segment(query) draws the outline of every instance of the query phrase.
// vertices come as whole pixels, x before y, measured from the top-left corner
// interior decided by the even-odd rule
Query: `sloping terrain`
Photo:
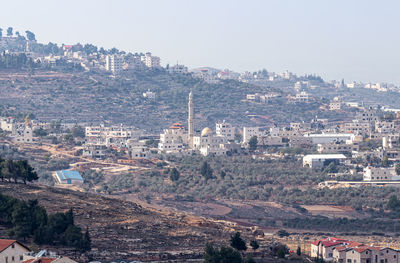
[[[41,186],[4,183],[0,183],[0,193],[26,200],[31,199],[37,199],[40,205],[44,206],[49,213],[64,212],[72,207],[75,215],[75,223],[83,229],[88,228],[92,239],[92,256],[96,259],[115,259],[119,258],[130,259],[156,259],[164,257],[197,257],[203,250],[206,242],[213,241],[227,240],[229,236],[223,226],[204,219],[181,214],[165,213],[145,209],[134,203],[106,197],[99,195]],[[61,249],[63,254],[69,254],[74,255],[72,251]],[[53,248],[59,250],[61,248]]]

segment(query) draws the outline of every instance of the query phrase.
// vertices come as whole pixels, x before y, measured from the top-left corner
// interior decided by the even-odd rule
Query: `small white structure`
[[[0,262],[3,263],[22,263],[23,261],[23,257],[24,253],[26,253],[30,251],[28,248],[21,243],[15,240],[1,239],[0,240]]]
[[[156,93],[149,90],[147,90],[147,91],[143,93],[143,97],[145,98],[154,100],[156,97]]]
[[[330,164],[331,163],[339,164],[348,158],[345,155],[341,154],[311,154],[303,157],[303,167],[308,167],[312,169],[320,169]]]
[[[188,72],[188,68],[186,66],[177,64],[173,66],[171,66],[166,70],[171,74],[187,74]]]

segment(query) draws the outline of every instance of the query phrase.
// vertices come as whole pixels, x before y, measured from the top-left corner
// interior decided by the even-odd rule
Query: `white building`
[[[343,127],[343,132],[346,133],[358,134],[365,135],[370,135],[372,131],[372,127],[370,122],[355,120],[354,120],[351,122],[345,123]]]
[[[107,71],[111,71],[114,74],[116,74],[122,71],[123,62],[123,58],[121,56],[115,55],[107,55],[105,59],[106,61],[106,65],[105,67]]]
[[[149,52],[148,52],[143,56],[141,56],[141,61],[147,66],[145,67],[152,68],[157,68],[161,67],[160,64],[160,58],[156,56],[151,56],[153,55]]]
[[[172,126],[167,129],[164,129],[164,131],[160,136],[160,141],[158,145],[158,149],[163,152],[168,153],[176,153],[183,152],[184,148],[185,147],[183,146],[188,144],[188,134],[185,128],[182,124],[178,123],[174,123]]]
[[[335,97],[330,103],[329,108],[331,111],[336,111],[341,110],[341,107],[342,103],[339,97]]]
[[[116,125],[108,127],[102,125],[99,126],[91,126],[85,127],[85,134],[88,144],[102,144],[107,146],[125,147],[127,140],[128,140],[136,136],[137,137],[139,136],[139,132],[134,132],[135,129],[133,127],[120,125],[120,126]]]
[[[15,133],[16,126],[15,125],[14,118],[10,117],[6,118],[0,118],[0,129],[4,131],[8,131],[12,133]]]
[[[23,257],[24,253],[26,253],[30,251],[28,248],[16,240],[0,239],[0,262],[3,263],[22,263],[24,258]]]
[[[249,140],[254,136],[259,137],[263,135],[264,134],[261,130],[260,127],[243,127],[243,143],[248,143]]]
[[[222,155],[226,155],[227,150],[225,146],[227,142],[226,136],[214,135],[212,130],[207,127],[202,130],[202,131],[200,136],[194,136],[193,139],[193,148],[200,151],[200,152],[203,156],[207,156],[211,154],[218,155],[216,156]]]
[[[128,142],[128,146],[129,156],[132,158],[150,158],[151,154],[150,150],[146,145],[145,141],[140,140],[129,140]]]
[[[147,91],[143,93],[143,97],[146,98],[154,100],[156,97],[156,93],[149,90],[147,90]]]
[[[187,74],[188,72],[188,68],[186,66],[177,64],[172,66],[171,66],[166,70],[171,74]]]
[[[341,154],[311,154],[303,157],[303,167],[308,167],[314,169],[320,169],[330,164],[331,163],[339,164],[344,161],[347,157],[345,155]]]
[[[23,257],[24,259],[23,263],[77,263],[77,262],[67,257],[61,256],[53,252],[47,252],[47,250],[41,250],[36,254],[33,252],[25,253]]]
[[[342,142],[344,143],[349,140],[354,142],[355,136],[354,134],[346,134],[334,133],[330,134],[326,133],[327,134],[323,133],[321,134],[305,134],[304,137],[312,138],[311,139],[314,144],[320,144],[338,142]]]
[[[312,97],[307,92],[303,91],[299,92],[301,93],[297,93],[293,99],[296,102],[305,102],[305,103],[310,101]]]
[[[369,166],[364,169],[363,181],[385,181],[400,180],[400,176],[396,176],[395,168],[391,167],[387,168],[383,167],[371,167]]]
[[[103,144],[89,144],[85,145],[82,151],[82,155],[83,157],[87,157],[95,159],[103,159],[106,157],[107,153],[107,146]]]
[[[235,128],[229,123],[225,122],[225,120],[221,121],[223,122],[216,123],[216,135],[220,136],[224,136],[227,140],[234,140],[234,138]]]

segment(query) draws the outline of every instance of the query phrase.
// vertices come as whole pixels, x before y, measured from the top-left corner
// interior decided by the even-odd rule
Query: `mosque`
[[[162,134],[160,134],[160,142],[158,147],[160,152],[169,153],[173,153],[190,154],[194,152],[200,152],[203,156],[214,155],[226,155],[227,151],[227,144],[229,139],[233,138],[233,127],[224,121],[222,124],[217,124],[217,131],[216,135],[209,127],[205,127],[200,134],[195,134],[194,127],[194,112],[193,93],[190,91],[188,106],[188,127],[187,132],[185,127],[180,123],[175,123],[170,127],[164,130]]]

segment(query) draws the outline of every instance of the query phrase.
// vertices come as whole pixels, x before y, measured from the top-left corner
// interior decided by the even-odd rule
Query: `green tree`
[[[12,222],[14,226],[13,231],[17,237],[25,239],[30,236],[32,229],[31,230],[32,224],[31,226],[32,220],[32,216],[28,207],[25,202],[19,202],[17,206],[14,209],[12,213]]]
[[[397,175],[400,175],[400,163],[398,163],[397,165],[396,163],[395,170]]]
[[[90,236],[89,231],[87,228],[86,231],[83,237],[82,242],[80,247],[82,252],[89,251],[91,250],[91,240]]]
[[[251,255],[248,255],[245,261],[245,263],[256,263],[256,261],[254,259]]]
[[[387,156],[385,156],[382,161],[382,166],[385,167],[389,167],[389,163],[390,164],[389,160]]]
[[[178,181],[180,177],[180,174],[178,170],[175,167],[171,169],[170,172],[170,177],[171,181]]]
[[[34,41],[36,40],[35,38],[35,34],[32,32],[28,30],[26,31],[25,31],[27,39],[30,41]]]
[[[279,248],[277,252],[277,254],[278,258],[285,258],[286,251],[285,250],[283,246]]]
[[[223,246],[219,249],[214,248],[213,244],[207,243],[205,249],[205,251],[203,257],[205,263],[240,263],[244,262],[239,252],[230,247],[227,247]]]
[[[36,180],[38,180],[38,176],[33,167],[30,166],[27,160],[18,160],[16,164],[18,168],[20,178],[23,180],[23,181],[25,185],[27,181],[30,182]]]
[[[247,248],[245,240],[242,239],[240,234],[241,233],[237,232],[232,236],[231,237],[230,242],[230,246],[240,251],[244,251],[248,249]]]
[[[204,161],[202,165],[200,170],[201,172],[201,174],[206,180],[214,178],[213,177],[213,171],[210,165],[205,161]]]
[[[397,196],[395,195],[391,195],[387,204],[387,208],[393,211],[398,210],[400,206],[400,201],[399,201]]]
[[[299,245],[296,252],[296,253],[299,257],[301,254],[301,249]]]
[[[13,28],[12,27],[8,27],[7,30],[7,36],[11,37],[12,35],[13,37]]]
[[[255,151],[257,148],[258,140],[256,136],[252,136],[254,137],[251,137],[248,143],[249,147],[250,152],[251,151]]]
[[[257,240],[251,240],[250,245],[253,249],[255,252],[259,247],[259,242],[258,244]]]

